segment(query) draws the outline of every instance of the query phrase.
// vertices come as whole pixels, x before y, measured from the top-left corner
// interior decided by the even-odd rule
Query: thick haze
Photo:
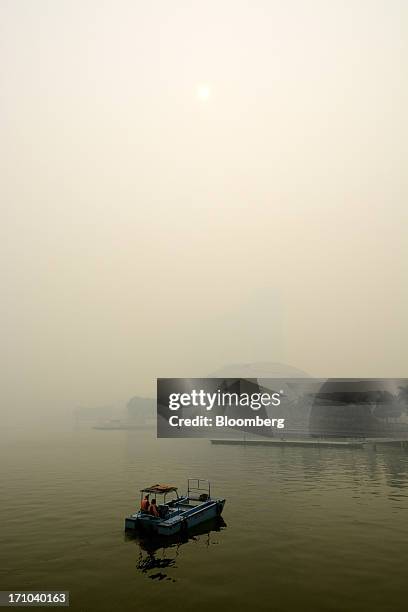
[[[157,376],[200,376],[234,362],[282,361],[317,376],[406,376],[408,351],[407,226],[407,73],[408,5],[405,0],[157,1],[1,0],[1,250],[2,404],[7,412],[50,411],[118,401],[135,394],[152,394]],[[197,96],[197,90],[210,92],[208,98]]]

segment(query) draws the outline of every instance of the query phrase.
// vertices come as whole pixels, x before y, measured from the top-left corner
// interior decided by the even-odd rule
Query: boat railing
[[[189,499],[194,499],[192,493],[197,493],[197,501],[206,501],[199,498],[205,494],[207,499],[211,499],[210,483],[208,480],[195,478],[188,478],[188,490],[187,495]]]

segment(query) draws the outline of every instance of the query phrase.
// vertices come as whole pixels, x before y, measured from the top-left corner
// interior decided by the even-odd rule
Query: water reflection
[[[176,560],[182,552],[182,547],[192,543],[192,542],[201,544],[206,547],[218,543],[211,538],[211,534],[215,532],[219,532],[227,526],[221,516],[216,518],[194,528],[190,530],[188,534],[169,537],[134,535],[125,535],[126,539],[136,543],[139,548],[139,556],[136,566],[139,571],[144,574],[150,579],[159,581],[168,580],[176,583],[176,579],[168,573],[168,569],[177,569]]]
[[[367,493],[367,489],[364,485],[369,484],[373,487],[381,485],[402,490],[408,489],[408,450],[404,448],[394,447],[378,444],[377,447],[368,445],[365,449],[351,450],[333,450],[329,452],[325,449],[321,451],[301,451],[298,455],[298,462],[293,467],[294,479],[298,488],[300,469],[305,483],[309,483],[313,486],[324,481],[327,487],[336,487],[343,483],[346,487],[358,487],[361,492]],[[289,471],[285,465],[289,458],[284,457],[281,461],[275,461],[281,473]]]

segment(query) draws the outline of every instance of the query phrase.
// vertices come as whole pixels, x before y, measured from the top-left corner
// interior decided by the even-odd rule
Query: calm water
[[[156,440],[152,432],[80,430],[49,435],[2,432],[0,451],[0,589],[71,590],[71,609],[85,611],[133,610],[141,606],[152,611],[173,605],[183,609],[204,610],[213,605],[220,609],[296,610],[383,611],[405,610],[408,596],[408,453],[398,450],[313,449],[211,446],[207,440]],[[124,538],[123,517],[139,504],[138,488],[159,480],[178,483],[183,490],[187,476],[201,476],[212,480],[214,494],[228,498],[223,516],[226,524],[221,530],[200,534],[186,543],[153,551],[138,541]]]

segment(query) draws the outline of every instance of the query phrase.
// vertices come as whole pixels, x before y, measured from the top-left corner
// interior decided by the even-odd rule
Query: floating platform
[[[211,444],[251,446],[283,446],[298,447],[321,448],[375,448],[378,446],[390,446],[408,449],[408,438],[368,438],[357,440],[334,440],[302,439],[252,439],[246,440],[229,438],[231,439],[211,439]]]
[[[364,448],[365,442],[353,440],[354,441],[326,440],[300,439],[270,439],[260,440],[224,439],[211,439],[212,444],[234,445],[255,446],[286,446],[305,447],[320,448],[324,447],[329,448]]]

